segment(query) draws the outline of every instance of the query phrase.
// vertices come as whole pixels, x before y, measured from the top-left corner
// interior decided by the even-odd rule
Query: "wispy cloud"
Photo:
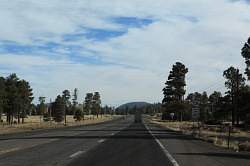
[[[145,18],[129,17],[117,17],[110,19],[113,20],[111,21],[117,24],[119,24],[125,27],[140,28],[144,26],[145,26],[149,25],[153,23],[153,20],[149,18]]]
[[[104,98],[104,103],[118,104],[131,100],[145,100],[151,102],[161,100],[161,90],[172,64],[176,61],[182,61],[189,67],[188,82],[188,92],[199,90],[213,91],[214,89],[223,91],[223,82],[222,71],[230,65],[238,66],[242,71],[244,67],[244,60],[240,56],[240,50],[244,42],[249,37],[250,17],[250,5],[245,1],[217,0],[216,4],[210,0],[183,0],[177,1],[155,0],[121,0],[115,1],[105,0],[101,2],[97,0],[83,0],[69,1],[65,0],[23,1],[15,0],[11,1],[3,0],[0,4],[0,20],[1,24],[0,39],[0,73],[5,75],[11,72],[16,72],[21,76],[31,81],[36,96],[43,95],[53,98],[65,88],[72,89],[77,86],[81,91],[81,100],[86,92],[100,90]]]
[[[124,35],[127,31],[116,31],[101,29],[88,29],[87,34],[86,32],[85,36],[87,39],[91,39],[95,40],[100,41],[116,37]]]

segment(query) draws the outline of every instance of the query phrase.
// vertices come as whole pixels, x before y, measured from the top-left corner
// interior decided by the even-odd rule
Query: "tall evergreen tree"
[[[93,98],[93,107],[94,113],[97,117],[97,119],[100,112],[101,106],[101,100],[100,93],[99,92],[95,92]]]
[[[200,111],[200,119],[203,121],[205,121],[209,119],[209,115],[208,102],[208,97],[207,92],[203,92],[201,96]]]
[[[18,108],[18,102],[19,104],[18,98],[19,100],[17,84],[19,80],[19,79],[16,74],[10,74],[6,79],[6,101],[7,99],[6,107],[7,119],[6,119],[9,124],[11,124],[13,123],[13,119],[17,112]]]
[[[184,107],[183,101],[184,101],[183,97],[184,97],[186,91],[185,90],[186,83],[185,81],[185,77],[188,71],[188,70],[185,66],[185,65],[179,62],[176,62],[173,66],[168,77],[168,79],[165,84],[166,86],[163,90],[164,97],[162,101],[162,103],[166,110],[178,112],[179,116],[179,120],[182,120],[182,115]],[[165,116],[162,118],[166,118],[166,112],[162,115]]]
[[[70,91],[68,90],[64,90],[62,93],[62,97],[64,102],[65,108],[64,116],[65,124],[66,126],[67,120],[67,113],[71,112],[70,111],[70,106],[71,104],[69,99],[71,98]]]
[[[2,121],[2,115],[4,111],[4,108],[6,104],[6,95],[5,82],[5,78],[1,77],[0,78],[0,124]]]
[[[85,98],[84,105],[86,112],[87,110],[88,115],[89,115],[93,112],[91,112],[93,105],[93,93],[87,93]]]
[[[70,103],[70,97],[71,99],[70,91],[68,90],[64,90],[62,93],[62,97],[65,103],[66,107],[67,108],[65,109],[69,109]],[[66,110],[68,111],[70,110]]]
[[[73,114],[75,114],[77,103],[78,105],[77,101],[78,97],[78,90],[79,89],[75,88],[73,94],[73,99],[72,97],[73,103]]]
[[[20,118],[22,118],[22,123],[24,123],[24,118],[25,118],[27,114],[26,114],[30,108],[31,107],[31,103],[33,99],[33,95],[32,90],[28,82],[24,80],[22,80],[17,83],[18,93],[18,98],[19,104],[18,102],[19,107],[18,112],[18,123],[20,123]]]
[[[249,119],[250,111],[250,101],[249,103],[250,95],[250,86],[246,85],[244,86],[242,86],[239,91],[239,108],[240,110],[239,115],[242,121],[243,120],[247,126],[248,125],[250,124],[250,117]]]
[[[12,124],[13,122],[14,117],[17,117],[18,121],[19,124],[20,122],[20,118],[22,118],[22,122],[23,122],[27,112],[29,111],[33,97],[32,90],[28,82],[24,80],[20,80],[17,76],[16,74],[11,74],[5,79],[2,77],[0,77],[0,113],[5,112],[7,116],[6,120],[8,124]]]
[[[226,93],[231,96],[232,104],[234,107],[232,110],[232,122],[233,126],[235,124],[235,120],[237,120],[237,124],[239,124],[239,112],[238,108],[239,96],[239,91],[240,87],[244,86],[245,82],[245,79],[242,74],[239,73],[239,70],[233,67],[229,67],[228,69],[223,72],[223,75],[226,80],[225,85],[225,86],[230,90]]]
[[[190,101],[193,105],[197,105],[201,104],[202,96],[202,94],[198,92],[193,92],[195,93],[191,93],[187,96],[186,100]]]
[[[211,104],[216,105],[218,102],[220,97],[221,98],[222,97],[222,93],[218,91],[214,91],[209,97],[208,99]]]
[[[249,81],[250,79],[250,37],[249,37],[248,41],[245,43],[241,51],[241,55],[245,58],[246,67],[245,72],[246,75],[247,73],[248,79]]]
[[[63,97],[62,97],[59,95],[58,95],[53,105],[53,117],[56,122],[62,122],[64,118],[65,109],[65,105]]]
[[[39,116],[40,115],[44,115],[46,112],[46,106],[45,101],[46,97],[42,96],[41,96],[37,99],[39,100],[38,111]]]

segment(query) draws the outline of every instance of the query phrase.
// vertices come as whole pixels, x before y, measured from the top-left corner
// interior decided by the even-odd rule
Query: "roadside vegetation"
[[[39,115],[33,115],[31,116],[27,116],[25,119],[25,123],[19,124],[7,125],[6,123],[2,123],[0,126],[0,134],[7,134],[11,133],[24,132],[36,130],[41,129],[60,128],[65,127],[64,123],[58,123],[54,121],[41,121],[41,119]],[[119,118],[121,118],[121,116],[119,115],[112,115],[106,114],[101,117],[97,118],[98,117],[93,117],[93,115],[85,115],[85,118],[80,121],[76,121],[73,115],[67,115],[67,126],[78,126],[83,125],[94,124],[112,120]],[[5,118],[7,117],[3,116],[3,120],[5,120]]]
[[[63,90],[61,95],[60,93],[53,102],[51,99],[49,102],[46,102],[46,97],[42,96],[38,97],[38,104],[33,104],[35,103],[33,95],[32,89],[28,81],[21,79],[15,74],[11,74],[6,77],[0,77],[0,134],[5,133],[9,131],[37,129],[38,128],[47,128],[60,126],[67,125],[96,123],[112,119],[115,112],[114,108],[109,106],[101,106],[101,96],[99,92],[87,93],[85,98],[80,102],[78,102],[78,91],[75,87],[71,96],[70,90]]]
[[[230,145],[236,149],[248,149],[250,140],[249,132],[250,128],[250,86],[248,85],[250,78],[250,38],[245,43],[241,51],[241,56],[245,59],[246,65],[244,73],[240,73],[239,69],[229,65],[221,75],[225,80],[225,86],[227,90],[224,94],[220,91],[215,91],[209,95],[207,91],[198,91],[186,94],[186,76],[189,71],[185,64],[178,62],[174,63],[169,73],[163,92],[164,97],[162,103],[148,104],[129,107],[128,105],[116,108],[108,106],[102,106],[101,95],[99,92],[87,93],[84,99],[79,99],[78,90],[76,87],[72,93],[67,88],[52,101],[46,102],[46,97],[41,95],[38,99],[38,104],[34,104],[33,90],[28,81],[21,79],[15,74],[11,74],[6,77],[0,77],[0,131],[5,132],[23,129],[24,131],[42,128],[60,127],[68,125],[79,125],[92,123],[96,123],[111,119],[117,115],[122,115],[135,114],[139,112],[154,115],[153,121],[171,129],[179,130],[185,133],[189,133],[217,144],[221,141],[223,146],[227,140],[227,146],[230,147]],[[229,133],[230,138],[226,137]]]
[[[184,97],[186,93],[186,74],[188,73],[188,69],[181,62],[177,62],[173,65],[166,82],[163,91],[164,97],[162,101],[162,114],[153,118],[153,122],[160,124],[171,129],[177,130],[194,135],[221,146],[231,147],[238,150],[250,150],[250,93],[250,87],[247,81],[250,81],[250,37],[242,48],[241,53],[242,57],[245,59],[246,65],[244,73],[240,73],[239,69],[233,66],[229,66],[222,74],[225,80],[225,86],[227,90],[224,94],[219,91],[215,91],[209,95],[206,91],[199,92],[195,92],[188,94]]]

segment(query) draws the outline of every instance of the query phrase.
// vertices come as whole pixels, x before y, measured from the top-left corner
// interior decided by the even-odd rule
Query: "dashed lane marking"
[[[19,148],[11,148],[13,149],[0,150],[0,155],[7,153],[17,151],[21,149]]]
[[[147,125],[145,124],[146,129],[147,129],[152,136],[163,151],[168,159],[170,160],[173,165],[174,166],[179,166],[179,165],[175,159],[173,157],[164,146],[159,140],[160,139],[157,139],[150,129],[149,129]]]
[[[105,141],[104,139],[102,139],[97,141],[99,142],[97,143],[101,143]]]
[[[79,151],[75,153],[71,155],[70,154],[70,158],[74,158],[80,155],[86,151]]]

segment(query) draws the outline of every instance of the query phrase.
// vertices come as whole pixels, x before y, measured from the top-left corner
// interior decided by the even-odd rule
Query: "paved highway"
[[[66,165],[71,161],[75,159],[79,154],[82,154],[99,145],[103,142],[102,141],[107,139],[111,136],[130,125],[133,121],[131,117],[124,120],[123,119],[110,122],[106,122],[101,124],[95,125],[91,125],[79,127],[71,127],[63,129],[49,130],[31,132],[27,133],[17,134],[9,134],[11,135],[0,136],[0,166],[51,166],[58,165],[62,166]]]
[[[216,147],[211,144],[195,139],[190,136],[183,135],[177,132],[170,131],[151,123],[145,118],[143,123],[133,123],[133,117],[126,117],[128,118],[100,124],[78,127],[73,127],[62,129],[37,131],[24,134],[15,134],[0,136],[0,166],[50,166],[54,165],[67,166],[131,166],[194,166],[250,166],[250,153],[238,153],[228,150]]]

